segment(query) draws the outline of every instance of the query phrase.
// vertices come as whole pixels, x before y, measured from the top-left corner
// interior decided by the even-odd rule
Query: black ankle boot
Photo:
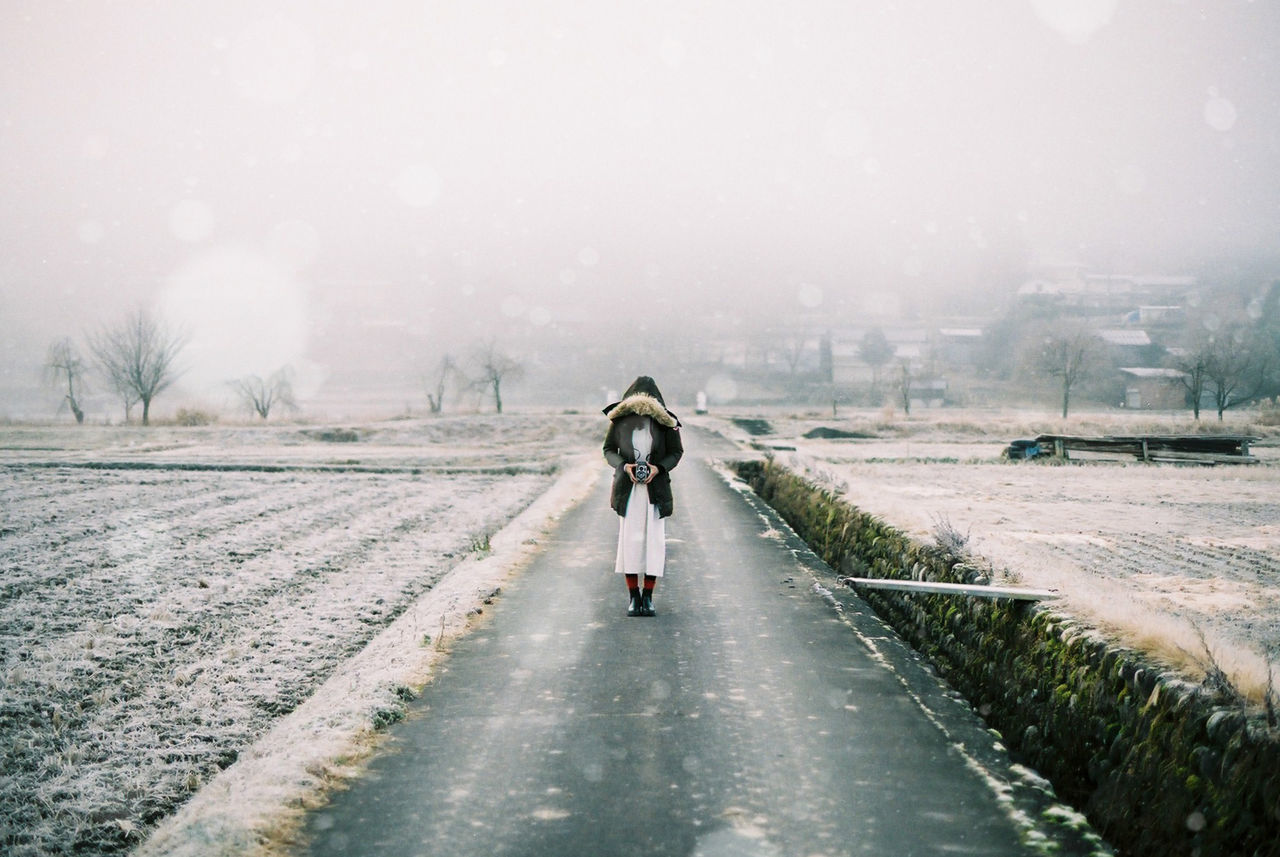
[[[643,611],[643,604],[639,589],[630,589],[630,601],[627,613],[627,617],[635,617],[645,615]]]
[[[641,606],[642,611],[639,615],[650,617],[656,616],[656,611],[653,605],[652,596],[652,590],[644,592],[642,599]]]

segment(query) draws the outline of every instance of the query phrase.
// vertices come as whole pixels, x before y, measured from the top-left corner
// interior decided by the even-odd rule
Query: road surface
[[[505,589],[478,629],[462,639],[365,773],[306,819],[304,854],[313,857],[450,855],[590,857],[886,855],[1002,855],[1039,853],[1034,843],[1057,844],[1064,854],[1087,853],[1089,832],[1040,820],[1050,800],[1010,766],[996,740],[852,594],[841,594],[842,608],[821,588],[821,565],[758,500],[734,488],[705,458],[727,450],[711,435],[686,429],[687,458],[672,474],[678,510],[668,524],[668,575],[657,585],[655,618],[627,618],[625,585],[612,571],[618,522],[607,501],[607,479],[564,518],[536,560]]]

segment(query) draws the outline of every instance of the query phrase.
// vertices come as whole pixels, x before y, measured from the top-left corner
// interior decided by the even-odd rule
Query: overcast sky
[[[77,335],[140,305],[160,312],[192,334],[188,382],[196,385],[295,362],[328,371],[320,345],[365,329],[436,343],[554,331],[572,320],[647,311],[655,323],[768,299],[770,311],[856,312],[971,288],[1029,259],[1080,262],[1104,271],[1181,273],[1212,259],[1274,257],[1280,246],[1280,4],[1266,0],[959,0],[731,2],[228,2],[4,0],[0,37],[0,369],[18,386],[55,336]]]

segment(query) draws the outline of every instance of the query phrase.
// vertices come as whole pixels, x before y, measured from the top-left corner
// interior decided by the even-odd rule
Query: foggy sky
[[[507,341],[609,328],[625,315],[644,312],[654,329],[767,300],[771,315],[802,311],[854,316],[977,288],[1018,273],[1027,260],[1077,262],[1103,271],[1179,273],[1225,257],[1276,259],[1280,234],[1280,5],[1262,0],[1029,0],[649,3],[551,2],[17,2],[6,0],[0,34],[0,369],[5,390],[36,384],[49,340],[79,335],[138,305],[153,309],[190,331],[187,386],[211,389],[227,378],[295,363],[317,380],[390,337],[428,355],[491,334]]]

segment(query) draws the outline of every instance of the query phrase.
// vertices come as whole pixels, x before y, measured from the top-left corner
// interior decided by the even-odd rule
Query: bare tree
[[[1205,338],[1198,341],[1183,355],[1171,360],[1171,367],[1183,373],[1179,379],[1190,401],[1195,421],[1200,419],[1201,401],[1208,382],[1207,374],[1212,344],[1211,339]]]
[[[831,334],[827,332],[820,337],[818,348],[819,352],[819,380],[829,383],[834,383],[834,369],[833,346]]]
[[[523,365],[498,349],[492,340],[477,350],[474,360],[478,376],[474,382],[479,389],[489,389],[492,393],[497,413],[502,413],[501,387],[504,381],[514,380],[522,376],[524,371]]]
[[[1225,409],[1252,400],[1257,392],[1249,384],[1260,376],[1258,363],[1260,355],[1255,342],[1250,341],[1249,333],[1243,326],[1234,324],[1225,326],[1214,333],[1207,341],[1204,373],[1213,397],[1219,421],[1223,420]]]
[[[80,405],[78,390],[83,393],[84,377],[88,368],[70,338],[64,338],[53,343],[49,349],[45,366],[46,381],[54,386],[61,387],[65,380],[66,392],[64,400],[68,405],[78,424],[84,423],[85,414]]]
[[[793,331],[784,337],[780,350],[788,368],[789,375],[794,378],[797,373],[808,343],[809,337],[804,331],[795,332]]]
[[[126,409],[126,420],[133,402],[141,402],[143,407],[142,424],[148,426],[150,406],[154,398],[170,386],[179,374],[174,362],[186,342],[184,335],[171,330],[144,310],[139,310],[132,313],[115,326],[104,328],[90,340],[90,346],[103,372],[124,401]]]
[[[897,385],[897,389],[905,415],[909,416],[910,412],[912,392],[912,377],[908,361],[904,360],[900,362],[900,371]]]
[[[459,375],[459,368],[451,355],[445,354],[437,365],[435,375],[435,392],[428,391],[427,396],[431,414],[438,414],[442,412],[444,396],[447,384],[450,378]]]
[[[893,346],[879,327],[873,327],[865,333],[860,344],[860,352],[862,360],[872,368],[872,385],[873,395],[878,394],[881,368],[893,358],[895,351]]]
[[[132,408],[139,402],[139,398],[134,390],[123,384],[120,380],[108,376],[108,380],[113,390],[120,399],[124,409],[124,422],[127,424],[132,423]]]
[[[1256,338],[1260,360],[1257,395],[1275,398],[1280,397],[1280,279],[1272,282],[1257,305],[1257,323]]]
[[[1068,417],[1071,389],[1094,372],[1100,356],[1101,342],[1094,333],[1083,327],[1045,334],[1032,356],[1033,368],[1042,375],[1059,380],[1061,387],[1062,415],[1064,419]]]
[[[282,407],[291,410],[296,409],[297,405],[292,390],[292,373],[288,367],[283,367],[275,372],[265,380],[256,375],[248,375],[229,383],[244,406],[260,416],[265,422],[273,408]]]

